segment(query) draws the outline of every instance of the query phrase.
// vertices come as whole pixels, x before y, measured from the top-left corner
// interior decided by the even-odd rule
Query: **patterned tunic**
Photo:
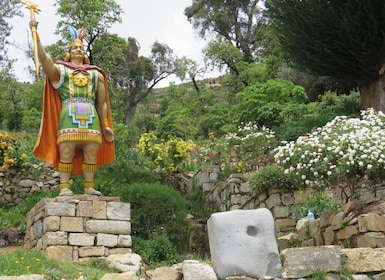
[[[57,140],[57,144],[69,141],[81,141],[102,143],[102,139],[99,118],[94,103],[95,103],[98,78],[98,72],[96,69],[88,70],[74,70],[60,64],[61,71],[61,75],[59,83],[52,86],[59,92],[63,107],[60,113],[58,135]]]

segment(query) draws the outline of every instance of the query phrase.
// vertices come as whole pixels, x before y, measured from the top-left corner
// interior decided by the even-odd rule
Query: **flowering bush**
[[[314,185],[335,186],[339,187],[341,194],[343,200],[348,201],[354,194],[355,189],[364,179],[373,186],[382,182],[385,178],[385,115],[381,112],[375,113],[373,109],[369,109],[361,112],[361,118],[357,118],[337,117],[326,125],[305,136],[300,137],[295,141],[285,143],[275,149],[275,158],[276,162],[285,168],[285,174],[291,173],[295,174],[301,183],[305,186]]]
[[[182,169],[189,160],[190,162],[191,150],[196,146],[192,143],[190,143],[180,139],[171,137],[166,141],[162,141],[158,139],[154,132],[143,133],[139,140],[138,147],[142,154],[147,157],[160,168],[164,168],[170,172],[175,172]]]
[[[275,133],[266,127],[260,127],[257,125],[250,122],[240,127],[239,125],[237,133],[230,133],[225,136],[225,142],[221,144],[227,155],[226,161],[223,162],[223,168],[237,166],[242,168],[237,172],[242,172],[253,169],[256,164],[255,160],[269,151],[275,143]]]
[[[21,167],[21,166],[25,161],[27,157],[25,153],[21,151],[22,143],[18,137],[11,135],[6,132],[0,132],[0,163],[2,170],[6,170],[13,166],[17,167]]]

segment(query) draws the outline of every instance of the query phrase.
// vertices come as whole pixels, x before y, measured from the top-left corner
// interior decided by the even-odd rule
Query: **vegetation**
[[[376,33],[383,29],[383,4],[378,1],[366,1],[350,0],[340,4],[335,1],[267,1],[266,14],[258,1],[210,1],[194,0],[184,13],[198,32],[209,40],[205,53],[208,64],[227,70],[217,86],[209,85],[206,80],[197,81],[196,77],[203,69],[189,58],[176,56],[166,44],[155,42],[148,58],[139,54],[140,45],[135,38],[121,38],[117,35],[108,33],[108,26],[119,21],[122,12],[115,1],[83,1],[83,7],[67,0],[57,0],[58,13],[61,18],[56,31],[64,37],[56,45],[46,46],[53,58],[62,58],[67,44],[67,34],[64,23],[87,26],[88,54],[94,63],[109,72],[110,99],[113,113],[116,151],[116,162],[98,169],[95,180],[97,187],[106,196],[116,196],[132,204],[133,249],[150,265],[175,263],[187,252],[187,233],[193,226],[185,221],[186,213],[205,220],[217,207],[206,203],[200,190],[194,189],[191,193],[182,194],[172,187],[169,179],[177,173],[194,172],[207,165],[219,166],[223,179],[233,172],[251,172],[250,184],[255,196],[277,186],[288,189],[314,187],[314,194],[292,209],[294,216],[302,218],[310,207],[317,216],[323,211],[337,208],[336,200],[326,195],[325,188],[334,186],[340,189],[344,201],[351,199],[354,192],[365,181],[375,188],[384,178],[384,115],[377,111],[382,87],[376,87],[383,60],[383,34]],[[42,102],[40,92],[44,89],[42,76],[31,84],[20,84],[12,74],[12,61],[0,67],[0,127],[2,131],[0,142],[0,163],[3,169],[39,162],[32,153],[40,122]],[[26,254],[22,260],[22,251],[7,258],[0,257],[0,267],[5,267],[7,273],[43,273],[53,279],[61,279],[68,271],[67,265],[45,259],[37,253]],[[25,229],[25,215],[34,204],[42,198],[57,195],[53,192],[39,194],[10,209],[0,210],[0,226]],[[98,268],[89,272],[88,266],[104,267],[101,262],[79,264],[67,274],[74,278],[79,271],[87,271],[88,279],[99,279]],[[154,87],[170,74],[192,82],[159,89]],[[9,0],[1,3],[0,21],[10,16],[9,11],[17,12],[18,6]],[[81,193],[82,178],[74,176],[74,193]],[[36,271],[28,270],[37,259],[45,265],[36,265]],[[0,45],[8,33],[0,27]],[[360,110],[372,106],[376,109]]]
[[[383,20],[383,12],[385,8],[385,3],[374,0],[364,1],[355,0],[343,1],[297,1],[271,0],[267,2],[267,15],[271,20],[274,32],[279,39],[281,47],[287,58],[298,66],[322,76],[329,76],[336,80],[342,80],[344,85],[359,86],[361,95],[362,108],[366,109],[371,107],[375,109],[384,111],[385,107],[380,101],[383,91],[377,89],[383,78],[378,74],[383,72],[383,65],[385,50],[385,35],[382,31],[385,27]]]
[[[45,279],[51,280],[72,279],[77,279],[82,276],[86,279],[90,279],[95,280],[100,279],[107,273],[115,273],[119,272],[109,267],[106,261],[100,258],[78,263],[59,261],[46,258],[42,252],[30,252],[21,248],[13,253],[3,256],[0,255],[0,267],[2,268],[1,275],[4,276],[27,275],[34,274],[40,274],[44,275]]]

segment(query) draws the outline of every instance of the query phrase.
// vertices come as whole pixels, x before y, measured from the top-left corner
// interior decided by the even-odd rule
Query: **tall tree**
[[[125,112],[124,124],[129,124],[135,112],[137,105],[147,97],[155,86],[161,81],[165,79],[172,74],[176,74],[178,70],[179,60],[174,54],[172,49],[165,44],[157,42],[154,43],[151,48],[151,53],[149,57],[140,56],[139,52],[140,48],[138,43],[135,38],[130,37],[127,41],[126,48],[123,55],[115,58],[117,63],[115,68],[111,73],[111,78],[117,87],[119,95],[119,100],[124,104]]]
[[[266,19],[263,13],[263,8],[262,1],[256,0],[231,0],[227,1],[213,0],[193,0],[191,5],[185,9],[185,14],[196,30],[201,37],[207,39],[208,35],[215,35],[204,50],[206,59],[215,67],[228,70],[237,81],[233,89],[236,93],[239,89],[237,84],[241,87],[249,85],[250,80],[240,74],[249,65],[253,68],[254,64],[270,54],[274,45],[274,40],[269,32]]]
[[[21,4],[19,0],[3,0],[1,1],[0,2],[0,62],[1,62],[5,59],[6,53],[5,45],[9,43],[6,38],[10,35],[12,28],[12,27],[7,21],[7,19],[9,19],[15,16],[20,16],[21,14]]]
[[[362,108],[372,107],[376,110],[385,111],[385,89],[383,85],[385,81],[384,71],[385,67],[385,23],[384,19],[385,11],[385,2],[376,0],[347,0],[343,1],[317,0],[293,0],[289,1],[283,0],[267,0],[267,12],[273,27],[277,33],[283,50],[293,62],[302,67],[310,70],[319,75],[330,76],[336,79],[342,79],[347,83],[353,83],[359,86],[361,97],[361,104]]]
[[[63,35],[64,38],[69,38],[68,25],[71,25],[77,28],[83,28],[87,31],[85,37],[87,41],[86,52],[92,63],[93,57],[93,45],[102,35],[106,33],[113,24],[118,22],[122,23],[121,16],[123,12],[119,4],[117,4],[115,0],[79,0],[75,1],[71,0],[56,0],[55,6],[58,6],[57,14],[62,18],[58,23],[56,33]]]
[[[185,8],[185,14],[194,27],[202,38],[205,38],[207,34],[212,33],[219,35],[229,41],[243,53],[244,61],[251,62],[255,60],[256,43],[255,39],[258,25],[263,19],[259,10],[258,4],[259,0],[232,0],[228,1],[212,0],[193,0],[192,6]]]

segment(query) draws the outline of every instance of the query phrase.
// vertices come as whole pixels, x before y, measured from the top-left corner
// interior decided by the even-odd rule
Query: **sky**
[[[202,50],[207,43],[204,39],[199,38],[184,14],[184,9],[192,4],[192,0],[142,0],[138,1],[130,0],[116,0],[124,12],[122,15],[122,24],[115,24],[109,31],[123,38],[134,37],[138,42],[140,46],[139,56],[148,56],[150,53],[151,45],[156,41],[166,44],[173,49],[175,54],[179,57],[184,56],[194,60],[198,63],[202,63]],[[29,25],[30,14],[29,10],[25,9],[24,17],[16,17],[10,21],[13,26],[11,31],[10,42],[14,42],[17,45],[8,47],[8,55],[10,59],[19,59],[14,67],[15,73],[19,81],[32,81],[25,67],[26,63],[34,68],[33,60],[26,58],[23,49],[27,49],[28,42],[31,36]],[[50,45],[60,38],[54,33],[59,17],[55,15],[56,11],[55,0],[32,0],[33,3],[37,4],[41,11],[36,15],[36,19],[39,23],[38,30],[43,45]],[[158,87],[168,86],[170,82],[178,83],[181,81],[173,77],[159,83]],[[215,77],[219,75],[217,72],[213,71],[208,73],[202,78]]]

